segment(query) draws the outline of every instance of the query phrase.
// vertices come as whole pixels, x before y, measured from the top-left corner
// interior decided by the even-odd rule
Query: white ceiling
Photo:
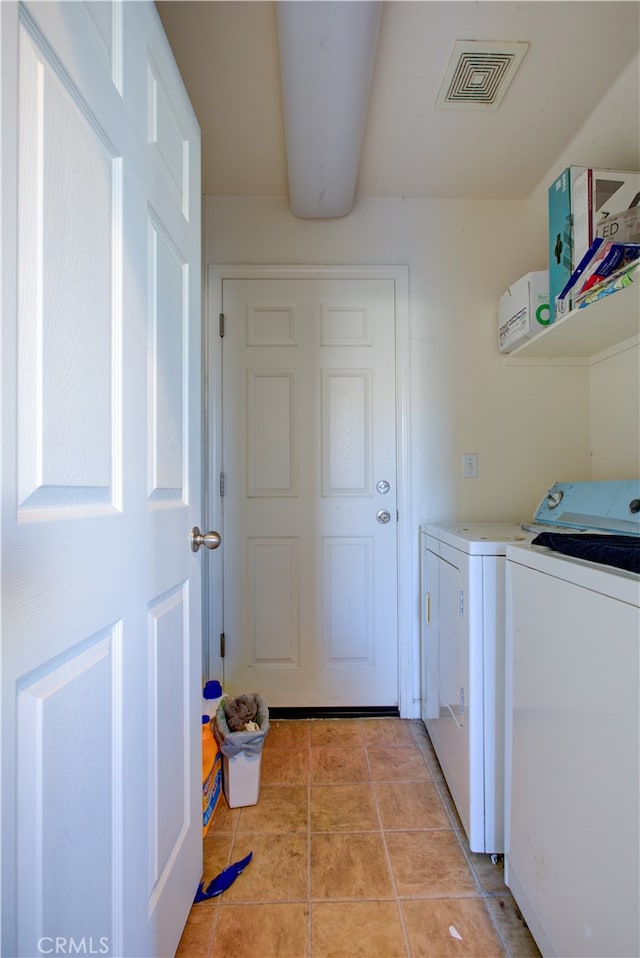
[[[637,57],[640,44],[640,4],[634,0],[532,0],[475,0],[394,0],[384,2],[356,194],[375,197],[527,199],[574,138],[609,89]],[[284,196],[288,194],[275,3],[216,0],[157,0],[156,4],[201,127],[203,192],[209,195]],[[529,41],[530,47],[498,111],[468,112],[435,110],[435,100],[456,39]],[[604,165],[620,168],[637,168],[639,150],[637,116],[631,126],[619,119],[613,160]],[[637,71],[633,72],[631,114],[637,114]],[[583,155],[570,158],[576,164],[597,165],[599,161]]]

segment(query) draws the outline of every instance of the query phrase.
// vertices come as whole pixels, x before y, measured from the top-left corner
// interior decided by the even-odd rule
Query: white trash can
[[[261,753],[250,755],[240,753],[230,759],[223,754],[223,790],[228,804],[230,808],[249,806],[257,804],[259,796],[261,765]]]
[[[256,719],[259,729],[248,731],[233,731],[229,728],[225,707],[228,701],[225,697],[217,708],[214,725],[214,732],[222,753],[223,769],[223,792],[230,808],[249,806],[257,804],[259,796],[262,749],[269,726],[268,708],[259,695],[254,695],[257,707]]]

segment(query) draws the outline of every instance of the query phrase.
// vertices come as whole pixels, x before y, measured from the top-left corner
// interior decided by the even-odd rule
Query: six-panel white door
[[[189,551],[189,531],[200,519],[200,133],[152,3],[52,3],[0,4],[2,63],[2,955],[52,954],[173,955],[201,874],[200,733],[200,558]]]
[[[396,706],[398,702],[397,662],[397,572],[394,282],[390,279],[255,279],[224,279],[222,297],[225,326],[223,345],[223,458],[225,690],[230,693],[260,691],[270,706],[307,707]]]

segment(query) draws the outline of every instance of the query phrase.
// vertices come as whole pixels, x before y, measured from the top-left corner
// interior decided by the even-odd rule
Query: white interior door
[[[152,3],[0,3],[2,60],[2,955],[52,954],[173,955],[201,873],[200,735],[200,557],[190,553],[189,530],[200,518],[200,246],[199,131]]]
[[[224,600],[224,679],[226,692],[260,691],[271,707],[393,706],[398,705],[396,408],[395,399],[395,291],[392,279],[255,279],[224,279],[222,296],[225,330],[223,342]]]

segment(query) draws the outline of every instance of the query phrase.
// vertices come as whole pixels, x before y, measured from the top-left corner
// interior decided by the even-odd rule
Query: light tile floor
[[[423,722],[395,719],[352,719],[344,720],[272,720],[263,751],[260,796],[257,806],[229,810],[223,796],[204,844],[204,879],[209,879],[253,850],[252,862],[223,895],[192,907],[177,954],[178,958],[403,958],[462,956],[469,958],[537,958],[538,950],[503,879],[502,865],[488,856],[471,853]]]

